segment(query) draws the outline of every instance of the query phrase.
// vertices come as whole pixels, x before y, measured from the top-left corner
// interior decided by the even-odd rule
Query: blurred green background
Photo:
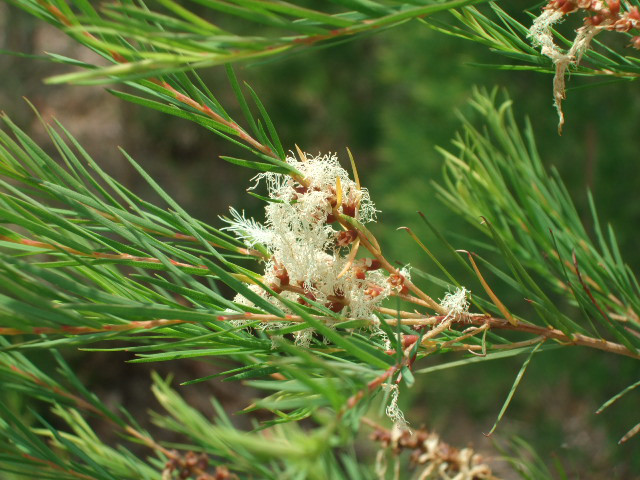
[[[374,230],[389,258],[429,271],[434,267],[414,242],[396,227],[410,226],[449,268],[457,268],[416,215],[419,209],[459,248],[472,250],[477,232],[438,203],[432,183],[440,181],[442,161],[434,146],[448,146],[459,125],[457,112],[472,114],[467,104],[473,87],[504,88],[513,99],[518,118],[530,117],[545,165],[557,167],[587,225],[591,225],[585,192],[593,191],[601,220],[613,224],[627,262],[637,272],[640,262],[637,234],[640,223],[640,135],[637,121],[640,104],[637,82],[605,82],[601,79],[570,78],[564,107],[567,122],[562,137],[557,135],[557,117],[552,104],[551,75],[484,68],[471,65],[504,62],[504,58],[474,44],[433,32],[417,20],[372,36],[358,37],[337,47],[310,50],[262,63],[236,66],[236,74],[255,88],[271,115],[287,150],[297,145],[311,153],[335,151],[344,159],[347,145],[355,155],[361,178],[381,212]],[[149,171],[180,203],[200,219],[217,225],[231,205],[261,219],[260,202],[244,193],[254,173],[226,164],[216,157],[237,153],[233,147],[193,124],[121,102],[99,87],[44,86],[43,78],[66,69],[44,61],[5,55],[0,57],[0,107],[43,144],[46,137],[22,97],[28,97],[46,118],[57,117],[111,174],[150,199],[154,197],[115,148],[121,145]],[[638,421],[638,394],[631,394],[600,416],[593,415],[599,405],[639,377],[637,362],[594,351],[566,348],[536,356],[494,438],[503,445],[515,434],[532,444],[550,466],[557,458],[573,478],[640,479],[639,438],[617,447],[616,441]],[[411,425],[435,428],[447,442],[463,447],[470,443],[490,457],[498,455],[490,440],[481,435],[491,428],[524,357],[437,372],[419,379],[419,385],[400,396]],[[82,57],[87,54],[56,31],[3,3],[0,7],[0,45],[2,49],[39,55],[47,51]],[[221,68],[202,72],[211,89],[234,116],[241,117]],[[225,388],[210,387],[215,395],[227,395],[230,408],[244,408],[248,393],[229,394],[230,387],[241,393],[243,386],[226,384]],[[527,2],[514,1],[502,7],[525,23]],[[119,400],[145,410],[147,398],[121,392]],[[511,306],[523,302],[497,282],[491,286]],[[113,381],[86,374],[98,391],[110,392]],[[121,382],[122,392],[141,391],[142,374],[135,374],[136,382]],[[98,357],[117,372],[122,359],[106,355]],[[200,375],[181,364],[178,377]],[[469,288],[481,290],[475,279],[469,279]],[[437,298],[444,292],[427,288]],[[196,385],[188,395],[197,399]]]

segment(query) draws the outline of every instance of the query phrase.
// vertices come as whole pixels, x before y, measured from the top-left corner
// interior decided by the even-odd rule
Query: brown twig
[[[200,240],[193,236],[175,232],[166,233],[147,227],[135,225],[145,232],[156,234],[156,235],[172,239],[182,241],[195,242],[199,244]],[[226,247],[212,241],[206,240],[208,244],[214,247],[232,251],[244,255],[265,258],[265,255],[257,250],[234,246],[230,247]],[[119,219],[114,215],[103,212],[95,208],[84,205],[88,208],[91,208],[94,212],[112,221],[120,223]]]
[[[14,365],[9,365],[9,368],[16,373],[31,380],[36,384],[51,391],[56,394],[69,400],[79,408],[99,415],[103,415],[103,413],[93,405],[85,400],[67,391],[66,391],[55,385],[48,384],[34,374],[25,371]]]
[[[399,297],[417,304],[425,306],[440,314],[446,315],[447,314],[446,310],[425,293],[412,282],[406,278],[404,280],[404,285],[415,294],[416,294],[418,298],[407,296],[401,296],[397,294]],[[374,247],[363,232],[358,231],[358,237],[361,243],[380,263],[383,269],[393,275],[401,275],[399,271],[392,265],[386,259],[379,250]]]
[[[0,240],[54,251],[63,251],[72,255],[78,256],[91,257],[98,259],[130,261],[134,262],[147,263],[162,264],[162,261],[153,257],[141,257],[128,254],[116,254],[96,252],[85,253],[70,247],[58,244],[42,242],[34,240],[23,238],[16,239],[8,236],[0,235]],[[202,270],[209,273],[209,269],[203,265],[193,265],[169,259],[169,262],[178,267]]]
[[[72,469],[62,467],[54,462],[33,456],[26,453],[21,453],[22,457],[28,460],[40,463],[44,465],[53,470],[62,472],[66,474],[72,475],[74,477],[87,480],[95,480],[95,477],[83,474]]]
[[[24,329],[10,328],[0,327],[0,335],[48,334],[77,335],[96,333],[113,332],[117,332],[141,329],[148,329],[178,324],[193,323],[193,322],[182,320],[176,320],[156,319],[158,320],[138,321],[133,321],[121,324],[108,324],[97,327],[75,326],[62,325],[59,327],[34,327],[28,330]]]
[[[393,376],[399,369],[403,365],[394,365],[387,369],[384,373],[367,384],[367,388],[359,391],[348,399],[347,404],[347,409],[352,409],[363,398],[366,393],[370,393],[372,392],[381,385],[389,378]]]
[[[535,338],[526,341],[492,345],[492,349],[516,348],[537,343],[543,340],[554,340],[566,345],[573,345],[582,346],[640,359],[640,354],[629,350],[626,346],[602,339],[595,338],[580,334],[573,334],[569,336],[556,329],[526,323],[521,320],[516,326],[501,318],[491,317],[479,314],[471,314],[451,319],[450,324],[475,325],[480,326],[482,330],[507,330],[533,334]],[[288,315],[284,317],[249,313],[243,314],[219,316],[218,320],[258,320],[264,322],[291,322],[300,323],[304,322],[304,318],[293,315]],[[402,325],[411,326],[416,329],[442,324],[447,316],[426,316],[421,318],[391,318],[384,320],[393,327],[399,321]],[[480,345],[464,345],[463,348],[453,348],[457,349],[470,349],[475,350],[479,349]],[[330,317],[316,316],[316,319],[329,322],[336,320]],[[460,339],[452,339],[448,344],[457,343]]]

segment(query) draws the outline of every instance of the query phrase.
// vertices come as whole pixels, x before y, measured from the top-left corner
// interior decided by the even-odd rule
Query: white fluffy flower
[[[221,229],[232,232],[236,237],[243,241],[248,247],[252,247],[256,244],[266,244],[271,241],[272,233],[262,225],[251,218],[247,219],[244,214],[244,210],[241,214],[231,206],[230,211],[232,219],[223,218],[221,219],[230,225]]]
[[[469,291],[464,287],[456,289],[453,293],[450,292],[445,295],[440,304],[447,312],[447,317],[460,318],[468,312],[470,306],[468,299]]]
[[[336,242],[336,237],[343,228],[336,221],[337,213],[352,217],[363,223],[375,220],[376,210],[366,189],[360,188],[340,165],[335,154],[317,156],[303,155],[304,161],[289,156],[286,161],[300,173],[298,180],[286,175],[272,172],[261,173],[255,177],[254,189],[264,182],[271,202],[266,205],[264,225],[232,209],[229,224],[225,229],[233,233],[249,247],[259,243],[267,249],[271,256],[265,267],[263,282],[289,299],[303,303],[310,299],[338,312],[348,305],[350,317],[370,319],[376,304],[391,294],[391,288],[383,274],[378,271],[370,271],[368,266],[361,267],[357,274]],[[311,339],[310,332],[302,331],[296,342],[306,346]],[[262,292],[262,296],[287,311],[281,303]],[[242,298],[236,298],[237,303],[246,303]]]

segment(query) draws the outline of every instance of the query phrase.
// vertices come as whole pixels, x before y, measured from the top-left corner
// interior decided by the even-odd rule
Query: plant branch
[[[14,335],[35,334],[37,335],[44,334],[80,335],[96,333],[117,332],[136,330],[147,330],[153,328],[179,324],[192,323],[194,322],[182,320],[175,320],[157,319],[159,320],[137,321],[133,321],[122,324],[111,324],[103,325],[99,328],[93,327],[73,326],[63,325],[59,328],[49,327],[34,327],[29,330],[25,330],[13,328],[8,328],[0,327],[0,335],[12,336]]]
[[[448,348],[462,339],[472,336],[485,330],[505,330],[516,331],[536,335],[536,338],[522,342],[515,342],[503,345],[491,345],[492,349],[516,348],[537,343],[543,340],[554,340],[566,345],[574,345],[597,349],[611,353],[640,359],[640,355],[617,343],[580,334],[567,335],[556,329],[538,326],[520,321],[516,326],[504,319],[477,314],[470,314],[460,318],[441,316],[434,316],[418,318],[390,318],[385,320],[390,326],[394,326],[398,323],[418,329],[435,325],[439,333],[447,328],[440,329],[445,323],[449,326],[456,324],[477,325],[479,328],[458,338],[450,340],[444,343]],[[300,316],[290,315],[283,317],[272,315],[246,313],[244,314],[219,316],[218,320],[224,321],[235,320],[253,320],[267,323],[272,322],[281,322],[304,323],[304,319]],[[328,323],[335,323],[335,318],[323,316],[313,316],[318,320],[324,321]],[[465,345],[463,349],[480,349],[480,345]],[[357,319],[349,318],[346,320],[361,320],[366,321],[366,319]],[[430,340],[431,336],[425,339]],[[443,344],[438,344],[442,348]]]

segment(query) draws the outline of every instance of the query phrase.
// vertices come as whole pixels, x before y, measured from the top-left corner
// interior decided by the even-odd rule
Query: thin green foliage
[[[535,71],[545,73],[555,73],[555,67],[551,59],[545,56],[532,45],[529,31],[531,24],[524,24],[513,18],[513,13],[494,2],[489,2],[490,9],[480,9],[470,6],[450,11],[454,18],[455,22],[445,22],[434,19],[425,19],[424,23],[437,31],[487,46],[494,52],[507,58],[509,63],[498,63],[480,66],[492,68]],[[576,75],[617,77],[621,79],[634,80],[640,73],[639,54],[619,52],[608,46],[606,40],[593,39],[594,48],[586,51],[579,65],[571,67]],[[568,50],[573,41],[555,32],[557,43]],[[528,11],[531,21],[541,13],[540,4]],[[632,0],[628,6],[640,6],[637,0]],[[630,40],[632,35],[624,33]]]
[[[95,7],[88,1],[28,0],[15,3],[27,12],[57,27],[110,63],[97,66],[52,53],[51,60],[81,69],[48,80],[53,83],[120,83],[114,98],[190,121],[242,149],[243,155],[221,155],[223,161],[258,172],[255,189],[266,182],[268,192],[249,192],[270,207],[299,207],[307,194],[321,198],[321,208],[303,211],[304,219],[287,220],[288,250],[302,250],[318,238],[303,229],[333,234],[308,257],[308,269],[330,267],[323,280],[336,277],[327,295],[310,274],[294,282],[270,236],[277,232],[273,215],[263,225],[232,210],[224,226],[208,225],[194,217],[126,152],[121,154],[154,193],[156,203],[141,197],[107,173],[60,123],[43,124],[56,154],[51,154],[3,113],[0,142],[0,378],[7,401],[0,403],[0,471],[36,478],[132,479],[215,478],[383,478],[384,448],[390,447],[397,463],[410,433],[398,404],[399,392],[431,372],[528,353],[489,434],[503,418],[534,354],[575,344],[638,359],[640,344],[640,286],[618,247],[613,229],[600,227],[593,198],[594,240],[583,224],[557,172],[543,168],[529,123],[522,127],[515,121],[509,98],[499,101],[498,92],[474,92],[471,103],[484,122],[482,128],[464,117],[452,151],[444,150],[444,181],[435,185],[446,205],[477,228],[484,240],[464,239],[466,251],[455,250],[442,228],[422,214],[425,224],[462,269],[458,275],[414,231],[405,229],[437,268],[433,271],[398,269],[383,256],[383,249],[360,209],[373,207],[356,174],[353,184],[337,166],[319,172],[307,167],[320,159],[286,153],[293,140],[281,138],[258,89],[239,82],[230,64],[339,42],[449,10],[464,27],[437,24],[437,29],[479,42],[546,72],[550,66],[525,40],[527,29],[493,4],[501,25],[470,6],[478,0],[428,1],[337,0],[316,9],[276,0],[116,2]],[[153,438],[130,411],[114,411],[85,385],[62,354],[73,348],[91,352],[129,352],[129,363],[198,362],[209,368],[172,389],[171,380],[152,374],[152,421],[170,441]],[[212,419],[190,404],[183,392],[213,379],[247,383],[257,398],[241,412],[260,414],[249,429],[239,430],[214,398]],[[432,440],[412,443],[417,478],[478,468],[472,478],[494,478],[474,455],[424,456]],[[610,52],[586,54],[591,66],[578,70],[589,75],[608,65],[616,73],[632,71],[633,60]],[[352,448],[363,423],[372,429],[381,449],[377,465]],[[528,479],[549,471],[522,440],[513,444],[533,459],[523,466],[511,456],[512,464]],[[228,84],[209,88],[196,72],[199,68],[227,64]],[[234,120],[220,100],[224,87],[233,94],[244,119]],[[395,430],[387,430],[369,417],[372,411],[384,412]],[[106,423],[119,438],[106,444],[97,432]],[[495,281],[515,292],[504,302],[494,293]],[[605,403],[600,412],[637,387],[636,382]],[[346,274],[356,288],[347,292],[338,281]],[[225,26],[229,17],[239,22],[238,34]],[[439,302],[430,296],[431,289],[448,291]],[[45,369],[32,359],[46,354]],[[290,187],[291,197],[273,192]]]

